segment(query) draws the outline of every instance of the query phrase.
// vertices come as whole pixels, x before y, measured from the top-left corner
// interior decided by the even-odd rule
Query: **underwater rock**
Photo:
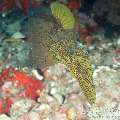
[[[19,66],[24,67],[22,66],[27,66],[29,59],[29,53],[31,50],[31,46],[26,42],[21,39],[9,38],[7,39],[5,39],[0,42],[1,47],[0,48],[0,58],[3,62],[4,60],[4,63],[18,67]]]
[[[39,113],[35,112],[31,112],[27,113],[16,120],[34,120],[32,119],[36,120],[40,120],[40,116]]]
[[[62,104],[64,100],[63,96],[61,94],[57,93],[53,95],[59,104]]]
[[[52,119],[56,119],[56,118],[60,117],[64,118],[65,120],[69,118],[67,117],[73,117],[77,118],[79,114],[80,115],[82,119],[83,115],[82,113],[84,110],[84,115],[85,117],[87,113],[86,108],[88,108],[89,104],[87,101],[87,100],[83,94],[82,94],[77,80],[73,78],[72,77],[68,71],[64,72],[65,70],[63,68],[61,69],[59,64],[52,66],[47,70],[51,71],[49,73],[49,78],[45,79],[46,87],[39,95],[39,97],[37,101],[40,103],[42,103],[40,106],[36,107],[33,108],[33,111],[41,111],[41,113],[49,110],[50,114],[51,113]],[[59,74],[56,80],[55,80],[51,77],[57,74],[56,73],[52,73],[51,70],[53,70],[57,69],[58,70],[59,68]],[[71,112],[74,108],[77,113],[73,114]],[[61,112],[61,117],[59,115]],[[68,116],[68,114],[70,115],[71,113],[71,116]],[[43,115],[44,114],[45,116],[45,113],[41,114]],[[66,110],[67,108],[68,112]],[[73,115],[77,114],[76,115],[76,116]],[[79,107],[78,105],[79,102]],[[85,108],[83,107],[86,106]],[[50,68],[52,67],[52,69]],[[62,76],[61,74],[62,72]],[[51,110],[52,112],[50,112]],[[43,108],[45,109],[42,109]]]
[[[13,120],[11,118],[4,114],[1,114],[0,116],[0,120]]]
[[[11,37],[16,39],[20,39],[25,38],[25,34],[24,36],[21,32],[18,32],[14,33]]]
[[[11,24],[7,25],[7,27],[5,31],[9,34],[10,34],[10,35],[15,33],[16,32],[20,31],[21,29],[21,25],[20,21],[17,21]]]
[[[97,81],[97,84],[95,85],[99,86],[99,85],[102,81],[106,81],[106,85],[111,85],[119,83],[120,76],[119,75],[119,70],[114,70],[114,69],[107,66],[101,66],[99,67],[95,70],[93,76],[96,84]],[[99,74],[101,76],[99,79]]]
[[[33,68],[32,72],[35,77],[39,80],[43,80],[44,78],[44,76],[40,74],[38,70],[34,69]],[[43,73],[42,72],[42,74],[43,74]]]
[[[6,35],[2,33],[0,33],[0,43],[6,36]]]
[[[65,67],[65,65],[59,64],[55,64],[54,67],[52,66],[49,67],[49,72],[48,70],[49,73],[47,74],[50,74],[52,76],[53,75],[62,77],[61,76],[66,72]]]
[[[117,42],[118,48],[120,45],[120,37],[119,39],[118,37]]]
[[[77,116],[77,112],[76,109],[72,108],[70,108],[67,112],[67,117],[68,119],[75,120],[76,116]]]
[[[90,49],[90,47],[87,48],[89,52],[89,58],[92,64],[96,66],[111,66],[111,67],[115,66],[116,68],[119,67],[120,63],[120,61],[119,57],[120,59],[119,52],[120,54],[119,49],[120,49],[119,44],[119,38],[112,38],[114,39],[107,38],[102,34],[104,33],[99,33],[98,31],[98,35],[95,35],[95,36],[98,41],[98,44],[97,41],[94,47],[94,49]]]
[[[94,73],[93,77],[95,82],[96,88],[96,93],[97,97],[95,105],[91,107],[89,111],[88,110],[88,115],[90,120],[104,120],[102,119],[107,120],[109,118],[111,120],[119,120],[120,116],[119,115],[120,105],[119,107],[120,99],[119,93],[120,89],[119,85],[120,83],[120,75],[119,77],[120,70],[115,70],[112,68],[106,66],[102,66],[100,67],[94,71]]]
[[[54,120],[61,120],[59,119],[64,120],[68,120],[65,113],[56,112],[55,115],[55,116]]]
[[[77,80],[73,78],[72,77],[69,72],[65,70],[66,68],[61,65],[59,64],[58,64],[47,68],[49,69],[49,79],[44,78],[46,79],[44,81],[46,85],[42,92],[39,93],[39,97],[36,101],[28,99],[23,98],[18,100],[13,103],[10,113],[12,120],[27,120],[28,118],[31,120],[34,118],[37,120],[42,119],[46,119],[55,120],[59,118],[64,119],[62,120],[67,120],[71,118],[78,119],[84,119],[97,120],[103,120],[104,117],[106,119],[109,115],[110,119],[110,120],[114,120],[111,118],[116,118],[116,120],[118,120],[119,117],[117,113],[119,112],[119,90],[119,78],[120,80],[119,74],[120,70],[115,70],[112,68],[104,66],[98,67],[94,72],[93,76],[95,85],[96,85],[97,97],[95,104],[95,105],[91,106],[81,91]],[[52,79],[52,76],[57,75],[52,71],[56,71],[55,70],[60,72],[57,74],[58,76],[56,80]],[[27,68],[29,72],[30,75],[33,74],[32,70],[31,70]],[[8,82],[4,87],[4,89],[11,84],[9,84]],[[52,90],[53,89],[52,95],[51,93],[50,95],[50,90]],[[106,115],[103,114],[107,111]]]
[[[35,101],[28,99],[22,99],[18,101],[13,104],[11,108],[10,113],[11,118],[15,120],[19,117],[23,115],[29,111],[32,107],[34,105]]]

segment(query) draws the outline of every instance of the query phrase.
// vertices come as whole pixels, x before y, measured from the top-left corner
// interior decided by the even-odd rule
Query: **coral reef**
[[[9,65],[7,64],[12,65],[17,67],[20,66],[18,67],[22,66],[20,67],[24,66],[28,66],[26,65],[29,64],[28,59],[29,54],[31,50],[31,49],[30,45],[21,39],[10,38],[6,39],[8,38],[1,40],[0,43],[1,47],[0,48],[0,58],[1,64],[3,63]]]
[[[59,0],[61,3],[54,2],[50,5],[53,0],[45,0],[43,4],[39,5],[44,0],[32,0],[32,5],[30,11],[27,10],[29,0],[22,0],[25,4],[24,12],[29,12],[28,16],[24,16],[20,8],[8,12],[5,10],[0,16],[0,66],[0,120],[72,120],[120,120],[120,48],[120,36],[118,36],[119,31],[114,32],[114,28],[113,23],[116,24],[116,20],[111,23],[113,18],[109,17],[112,10],[106,11],[114,3],[115,9],[119,8],[116,3],[120,3],[118,0],[104,0],[103,2],[94,0],[86,0],[82,1],[76,0],[75,1]],[[109,7],[97,10],[100,11],[100,16],[94,16],[95,13],[91,10],[94,2],[93,8],[103,4]],[[78,2],[80,2],[83,8],[78,11],[79,7]],[[19,1],[18,1],[17,5],[21,8]],[[98,2],[102,3],[97,6]],[[105,4],[106,1],[110,4]],[[64,7],[65,4],[68,8]],[[68,9],[69,7],[72,12]],[[64,4],[62,7],[61,4]]]
[[[114,119],[118,120],[120,119],[119,112],[120,112],[120,108],[119,104],[120,102],[120,98],[119,93],[120,89],[119,84],[120,86],[120,78],[119,74],[120,70],[111,69],[110,67],[100,66],[99,68],[94,71],[94,75],[93,75],[95,83],[97,89],[96,90],[97,94],[96,95],[97,97],[95,107],[94,105],[88,113],[89,119],[90,120],[103,120],[103,119],[107,120],[109,118],[111,120],[116,120]]]
[[[116,70],[112,68],[103,66],[98,67],[94,72],[93,76],[95,85],[96,87],[96,92],[97,98],[95,103],[92,107],[88,102],[88,101],[82,92],[82,90],[79,86],[79,82],[70,75],[66,68],[63,64],[57,64],[55,65],[50,67],[43,73],[47,72],[47,75],[45,75],[45,79],[39,82],[46,85],[45,86],[42,90],[43,91],[37,91],[37,100],[33,99],[33,100],[28,97],[29,96],[20,97],[19,94],[24,92],[25,88],[23,89],[20,85],[18,90],[18,87],[14,86],[16,82],[13,80],[15,83],[14,84],[9,83],[13,81],[7,81],[4,79],[5,80],[3,85],[2,86],[1,95],[3,92],[3,96],[8,95],[12,98],[13,103],[11,104],[10,100],[10,99],[7,98],[7,104],[8,102],[11,106],[10,109],[9,116],[7,116],[3,114],[0,115],[1,120],[7,119],[18,120],[25,120],[29,119],[31,120],[34,118],[37,120],[41,119],[42,120],[46,119],[53,120],[60,119],[67,120],[71,119],[76,120],[76,119],[81,120],[81,119],[88,120],[101,120],[105,119],[106,120],[109,116],[110,120],[115,120],[113,119],[119,120],[120,116],[119,115],[119,108],[120,110],[119,102],[120,98],[119,93],[120,88],[119,87],[119,81],[120,77],[119,74],[120,70]],[[27,83],[26,79],[31,78],[31,75],[34,75],[32,71],[34,71],[24,67],[22,75],[20,70],[16,72],[20,73],[22,77],[16,76],[23,82],[25,86],[29,86],[31,80],[29,79]],[[35,93],[33,89],[28,93],[30,94],[34,93],[35,95]],[[40,80],[38,80],[35,78],[35,83]],[[37,90],[38,89],[42,89],[38,86]],[[26,75],[28,77],[25,79]],[[9,94],[6,90],[8,91],[9,89]],[[3,69],[6,70],[8,69]]]
[[[66,69],[64,65],[60,64],[57,64],[47,69],[48,75],[48,77],[45,77],[45,79],[41,81],[35,78],[37,77],[32,73],[32,69],[25,68],[21,70],[16,70],[13,68],[9,68],[3,69],[4,75],[0,76],[3,80],[3,84],[1,86],[1,95],[3,95],[2,102],[2,106],[3,104],[3,100],[7,109],[7,114],[9,114],[9,117],[4,115],[5,112],[6,114],[6,111],[2,111],[2,113],[0,116],[1,120],[2,119],[8,118],[14,120],[33,119],[33,117],[38,120],[41,119],[41,120],[46,119],[54,120],[59,118],[61,119],[65,119],[65,120],[69,119],[86,118],[87,112],[89,109],[90,105],[87,100],[85,96],[81,93],[82,91],[77,80],[73,78],[70,74]],[[32,95],[37,95],[37,99],[35,98],[30,97]],[[9,72],[10,76],[13,72],[13,77],[8,76],[7,73]],[[4,98],[6,98],[6,96],[10,96],[7,98],[7,102],[4,101]],[[55,81],[54,76],[58,75],[56,80]],[[27,95],[26,92],[27,90],[30,96]],[[7,77],[5,80],[5,73]],[[11,104],[10,105],[9,107],[7,103]],[[34,86],[30,86],[33,84],[34,82]],[[56,71],[58,69],[59,73]],[[29,88],[31,89],[29,92]],[[45,85],[45,87],[42,86]],[[7,71],[6,73],[4,72]],[[14,76],[15,73],[15,78]]]

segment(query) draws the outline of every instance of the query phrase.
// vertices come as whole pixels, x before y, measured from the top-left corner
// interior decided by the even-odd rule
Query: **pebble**
[[[77,116],[77,112],[76,112],[75,108],[70,108],[67,112],[67,116],[68,120],[75,120],[76,116]]]
[[[1,114],[0,116],[0,120],[13,120],[11,118],[4,114]]]
[[[50,67],[49,70],[49,74],[54,76],[53,77],[56,81],[58,79],[58,75],[60,78],[63,74],[63,73],[65,66],[60,64],[55,64],[55,65]]]
[[[33,69],[32,72],[35,77],[39,80],[43,80],[45,78],[43,76],[39,74],[37,70]]]
[[[61,94],[57,93],[55,94],[54,95],[54,96],[59,104],[62,104],[64,99],[63,100],[63,96]]]
[[[92,44],[90,47],[89,45],[89,50],[94,50],[95,48],[94,44],[93,46]]]
[[[15,21],[17,22],[12,23],[7,26],[6,32],[9,34],[13,34],[17,31],[20,31],[21,30],[21,26],[19,21]]]
[[[49,108],[51,107],[47,104],[42,104],[39,106],[39,110],[51,109]]]
[[[50,70],[48,69],[44,69],[43,71],[43,75],[44,75],[46,79],[49,79],[49,74]]]
[[[117,43],[119,46],[120,44],[120,38],[118,38]]]
[[[52,120],[48,117],[44,119],[42,120]]]
[[[52,88],[50,92],[53,96],[54,95],[57,93],[57,88]]]
[[[27,113],[16,120],[40,120],[40,117],[38,113],[36,112],[31,112]]]
[[[56,85],[55,82],[51,82],[51,87],[54,87]]]
[[[19,117],[23,115],[28,112],[35,103],[35,101],[28,99],[24,99],[26,98],[19,100],[13,104],[10,110],[10,114],[11,118],[15,120]]]
[[[15,32],[11,37],[17,39],[21,39],[25,38],[25,35],[18,31],[19,32]]]
[[[1,33],[0,34],[0,42],[7,36]]]
[[[66,114],[64,113],[57,112],[56,111],[55,116],[54,118],[56,118],[51,120],[68,120]]]

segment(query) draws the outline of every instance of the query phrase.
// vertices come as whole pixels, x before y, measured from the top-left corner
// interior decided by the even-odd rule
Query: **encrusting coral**
[[[91,65],[88,60],[87,54],[81,49],[76,50],[77,34],[73,29],[69,30],[66,30],[60,29],[65,27],[61,26],[60,25],[56,19],[52,16],[38,17],[38,16],[35,18],[30,18],[27,26],[26,26],[28,34],[28,42],[30,42],[33,46],[32,53],[31,51],[30,58],[32,66],[37,67],[44,68],[53,65],[57,63],[63,63],[74,77],[79,80],[80,87],[81,87],[84,93],[88,99],[88,101],[92,104],[95,102],[96,96],[95,88],[92,81],[92,70]],[[67,17],[69,18],[71,16],[67,16],[66,19]],[[31,28],[32,25],[32,30]]]

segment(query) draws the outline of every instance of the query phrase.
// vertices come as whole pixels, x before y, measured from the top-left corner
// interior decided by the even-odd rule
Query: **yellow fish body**
[[[53,59],[55,59],[59,62],[62,63],[67,66],[67,67],[70,72],[79,82],[80,86],[82,89],[90,104],[96,103],[95,102],[96,98],[96,94],[95,87],[93,83],[92,76],[93,71],[86,54],[82,49],[77,50],[79,51],[74,50],[73,52],[69,51],[67,47],[66,49],[66,45],[62,44],[57,43],[59,44],[54,44],[52,45],[50,50],[48,51],[53,54]]]

